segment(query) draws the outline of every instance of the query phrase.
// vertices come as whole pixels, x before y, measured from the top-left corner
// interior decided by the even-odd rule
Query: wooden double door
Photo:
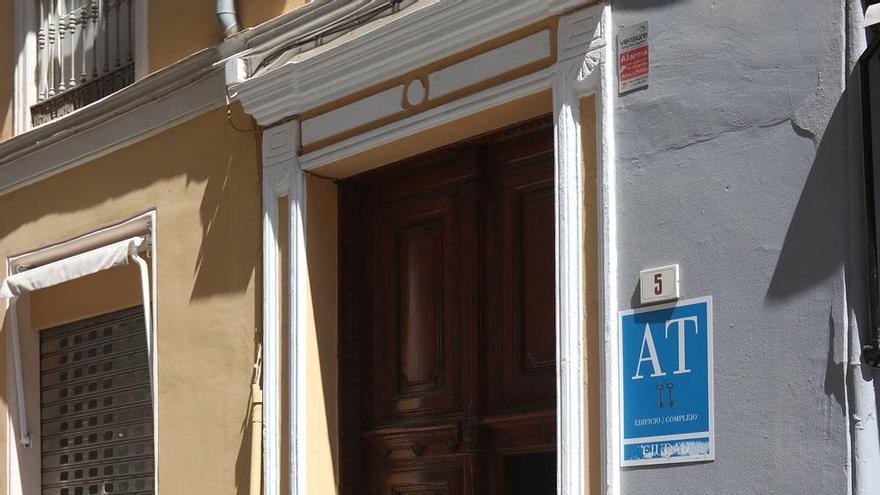
[[[347,180],[340,185],[340,248],[341,334],[340,347],[341,485],[344,494],[427,495],[554,493],[556,436],[555,411],[555,315],[553,135],[550,119],[541,119],[483,138],[418,157]]]

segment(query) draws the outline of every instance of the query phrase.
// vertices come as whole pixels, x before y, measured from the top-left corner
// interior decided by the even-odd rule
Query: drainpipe
[[[216,10],[217,20],[223,34],[224,39],[229,37],[239,32],[240,29],[237,14],[235,3],[235,0],[217,0],[216,5]]]
[[[251,440],[251,455],[250,486],[249,495],[260,495],[262,486],[262,450],[263,422],[263,393],[260,384],[262,365],[262,350],[261,346],[258,350],[257,360],[254,365],[254,375],[252,383]]]
[[[876,203],[874,150],[871,108],[871,80],[869,68],[870,58],[880,53],[880,4],[868,6],[864,20],[864,28],[873,30],[874,38],[870,45],[865,49],[860,58],[850,70],[860,70],[863,160],[867,241],[867,268],[869,281],[868,302],[868,330],[870,334],[867,344],[863,346],[865,358],[868,365],[875,368],[880,367],[880,274],[878,274],[878,257]],[[866,43],[864,32],[858,28],[859,48],[864,49]]]
[[[871,9],[862,17],[862,0],[849,0],[846,6],[847,36],[846,75],[851,82],[861,84],[861,95],[851,93],[846,101],[853,117],[849,118],[851,152],[855,161],[861,158],[865,192],[864,205],[866,242],[864,253],[868,274],[866,319],[867,329],[860,331],[854,308],[850,308],[847,342],[848,357],[847,369],[845,373],[850,452],[849,456],[851,493],[855,495],[874,495],[880,485],[880,471],[876,470],[880,459],[877,395],[873,370],[868,367],[878,365],[878,325],[880,317],[877,251],[877,230],[875,208],[875,175],[870,128],[870,101],[866,98],[869,80],[867,76],[868,60],[872,53],[876,56],[880,38],[876,38],[868,48],[863,21],[870,19]],[[863,276],[863,265],[859,261],[853,269],[857,277]],[[862,143],[858,142],[859,130],[865,132]],[[863,120],[857,118],[860,109]],[[865,155],[859,158],[859,151]],[[859,150],[859,144],[865,147]]]

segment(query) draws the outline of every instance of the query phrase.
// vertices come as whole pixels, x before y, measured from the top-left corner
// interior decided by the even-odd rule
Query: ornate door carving
[[[555,451],[555,414],[554,203],[552,125],[547,118],[348,179],[340,185],[341,405],[342,491],[347,494],[420,495],[503,493],[505,472],[511,472],[510,455]]]

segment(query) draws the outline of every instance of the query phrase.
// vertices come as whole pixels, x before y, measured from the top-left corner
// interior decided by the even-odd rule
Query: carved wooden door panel
[[[460,446],[461,433],[458,422],[468,414],[478,387],[475,337],[476,277],[478,219],[475,213],[477,161],[472,148],[421,156],[341,183],[341,321],[342,461],[342,492],[371,494],[473,494],[474,473],[468,452]]]
[[[485,261],[484,265],[485,281],[484,327],[486,332],[484,366],[488,382],[489,408],[494,412],[532,406],[551,406],[555,399],[555,253],[553,156],[551,136],[546,133],[533,133],[516,140],[494,144],[486,155],[489,162],[487,177],[488,193],[486,209]]]
[[[432,196],[411,198],[382,207],[376,212],[373,263],[376,269],[374,298],[377,359],[373,360],[377,391],[381,390],[378,414],[379,422],[386,422],[406,414],[455,412],[460,409],[460,375],[455,348],[457,337],[455,319],[456,273],[460,265],[455,252],[457,220],[454,193],[443,192]]]
[[[549,120],[541,120],[349,179],[340,184],[340,289],[341,489],[344,494],[419,495],[473,495],[505,492],[504,479],[525,471],[520,466],[538,465],[520,456],[536,452],[551,456],[555,448],[555,404],[554,197],[552,127]]]

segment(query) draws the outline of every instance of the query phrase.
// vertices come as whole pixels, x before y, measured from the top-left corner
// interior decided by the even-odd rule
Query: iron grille
[[[33,75],[36,88],[37,103],[31,110],[33,125],[39,125],[72,112],[104,97],[132,83],[134,79],[134,53],[133,0],[40,0],[40,28],[33,40],[36,44],[36,65]]]
[[[154,494],[154,466],[153,419],[144,320],[139,307],[121,311],[41,332],[40,337],[42,473],[42,495]]]
[[[32,125],[37,126],[61,117],[110,95],[126,87],[134,82],[134,64],[129,64],[113,72],[71,88],[55,96],[49,98],[31,107]]]

